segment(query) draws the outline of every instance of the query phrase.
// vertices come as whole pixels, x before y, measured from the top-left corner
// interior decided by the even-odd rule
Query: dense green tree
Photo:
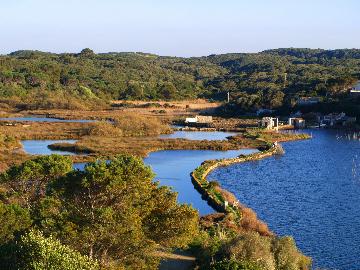
[[[46,188],[49,182],[67,173],[72,170],[72,161],[67,157],[56,155],[49,156],[38,157],[34,159],[26,161],[20,165],[11,167],[7,171],[0,175],[1,184],[5,190],[5,195],[3,195],[4,200],[11,202],[15,202],[28,208],[32,206],[34,202],[38,201],[45,196]]]
[[[100,161],[87,165],[84,171],[74,171],[54,182],[51,188],[51,197],[44,198],[39,206],[36,219],[38,227],[48,234],[56,235],[61,241],[91,257],[99,259],[102,265],[110,266],[113,264],[125,266],[130,269],[151,269],[156,267],[159,259],[154,257],[153,253],[158,245],[166,247],[181,247],[186,246],[197,232],[198,220],[197,212],[189,206],[176,204],[176,194],[165,187],[160,187],[152,181],[154,175],[149,167],[145,166],[142,160],[128,156],[120,156],[110,162]]]
[[[161,87],[160,92],[161,96],[166,100],[176,99],[177,91],[176,87],[170,82],[168,83],[166,83]]]
[[[11,204],[5,204],[0,202],[0,222],[1,226],[0,235],[0,246],[7,242],[13,239],[15,234],[24,230],[30,227],[31,223],[30,215],[27,209],[24,209],[17,205]]]
[[[94,51],[88,48],[83,49],[80,53],[80,56],[89,57],[89,56],[93,56],[95,55]]]

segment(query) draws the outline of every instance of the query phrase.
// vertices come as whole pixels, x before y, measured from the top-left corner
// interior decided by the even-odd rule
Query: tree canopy
[[[177,194],[166,187],[160,187],[153,179],[154,175],[150,168],[144,164],[141,159],[125,155],[119,156],[110,161],[98,161],[87,165],[83,171],[71,169],[71,163],[67,157],[53,155],[37,158],[11,168],[2,175],[2,187],[5,191],[0,206],[1,219],[6,219],[5,228],[0,238],[1,244],[8,247],[17,232],[21,232],[30,227],[40,232],[33,232],[21,239],[27,239],[26,248],[41,249],[30,251],[32,269],[40,269],[33,265],[42,265],[63,256],[62,251],[69,255],[70,261],[73,255],[82,262],[87,261],[80,254],[87,255],[89,259],[96,259],[102,267],[110,268],[143,269],[156,269],[160,259],[153,254],[159,247],[168,248],[186,247],[198,232],[198,212],[189,206],[177,204]],[[53,246],[53,254],[46,253]],[[19,202],[19,207],[10,203]]]

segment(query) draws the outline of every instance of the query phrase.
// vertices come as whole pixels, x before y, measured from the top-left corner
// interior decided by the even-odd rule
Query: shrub
[[[123,113],[114,119],[114,126],[122,130],[123,136],[156,136],[165,133],[172,132],[169,126],[161,123],[158,119],[137,114],[133,113]]]
[[[41,232],[34,230],[30,230],[30,232],[21,237],[18,247],[19,264],[18,269],[22,270],[96,270],[100,269],[98,263],[87,256],[82,255],[78,252],[73,250],[67,246],[63,245],[57,240],[51,237],[47,238],[44,237]]]
[[[97,136],[102,137],[102,136],[107,137],[119,137],[123,136],[123,131],[119,128],[108,122],[102,121],[103,122],[99,122],[91,123],[87,129],[85,131],[85,135],[93,136]]]
[[[235,260],[231,260],[225,259],[225,260],[218,262],[213,263],[211,266],[211,270],[262,270],[262,268],[258,265],[256,263],[246,262],[247,261],[240,262]]]

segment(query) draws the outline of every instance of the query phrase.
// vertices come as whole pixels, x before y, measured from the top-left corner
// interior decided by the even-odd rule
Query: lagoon
[[[201,195],[195,190],[190,177],[190,173],[204,161],[211,159],[230,158],[235,157],[241,154],[250,154],[258,151],[254,149],[243,149],[241,150],[222,151],[200,150],[167,150],[150,153],[148,157],[144,159],[144,162],[151,167],[156,174],[155,180],[159,181],[161,185],[172,187],[174,191],[178,192],[178,201],[181,203],[185,203],[190,204],[199,211],[201,215],[209,214],[215,212],[201,197]]]
[[[49,155],[53,154],[68,155],[77,155],[74,153],[66,151],[52,150],[48,148],[49,145],[57,143],[76,143],[77,140],[25,140],[21,141],[24,151],[29,154],[34,155]]]
[[[345,270],[360,269],[360,168],[360,147],[359,134],[332,130],[307,130],[314,136],[310,140],[282,143],[286,155],[267,158],[263,160],[231,165],[227,167],[218,168],[209,175],[208,179],[217,181],[226,189],[234,193],[240,201],[255,210],[259,217],[266,222],[273,231],[280,235],[293,235],[300,249],[314,259],[314,270],[318,267]]]

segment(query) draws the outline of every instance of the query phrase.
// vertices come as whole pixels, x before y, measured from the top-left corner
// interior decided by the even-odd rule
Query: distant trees
[[[347,89],[360,78],[360,50],[336,50],[286,49],[270,50],[254,54],[227,54],[196,58],[182,58],[168,57],[139,53],[118,53],[96,54],[87,47],[78,54],[54,54],[35,51],[18,51],[6,56],[0,56],[0,104],[10,104],[22,109],[60,108],[67,109],[81,109],[105,106],[111,99],[173,100],[203,97],[213,99],[226,100],[226,92],[230,91],[232,104],[240,110],[254,111],[258,107],[276,108],[290,105],[284,101],[303,96],[319,96],[343,100]]]
[[[93,56],[96,54],[93,52],[94,51],[88,48],[86,48],[84,49],[80,52],[80,56],[89,57]]]
[[[160,89],[160,93],[163,99],[167,100],[176,99],[177,95],[177,90],[175,86],[170,82],[163,84]]]

